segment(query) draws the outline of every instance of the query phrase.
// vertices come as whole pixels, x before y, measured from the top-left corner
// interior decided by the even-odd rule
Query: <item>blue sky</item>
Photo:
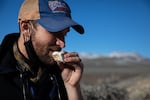
[[[150,39],[150,1],[148,0],[66,0],[70,6],[72,10],[72,15],[73,19],[84,26],[85,30],[85,34],[83,35],[78,34],[72,29],[70,33],[67,35],[66,42],[66,46],[65,50],[69,51],[82,52],[101,54],[109,54],[109,53],[118,51],[121,52],[131,52],[141,54],[142,56],[149,57],[150,59],[150,45],[149,47]],[[0,41],[2,41],[2,38],[7,34],[13,32],[18,32],[18,30],[17,17],[20,5],[23,0],[1,0],[0,3]]]

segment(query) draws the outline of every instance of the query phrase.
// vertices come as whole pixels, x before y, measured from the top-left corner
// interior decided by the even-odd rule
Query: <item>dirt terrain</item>
[[[150,100],[150,59],[142,59],[138,60],[134,58],[134,59],[127,60],[123,58],[124,59],[112,58],[97,58],[95,59],[83,59],[83,62],[85,66],[83,77],[81,83],[82,91],[84,96],[84,100]]]

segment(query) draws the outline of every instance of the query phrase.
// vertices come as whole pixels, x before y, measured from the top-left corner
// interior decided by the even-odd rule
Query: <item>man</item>
[[[82,98],[80,87],[80,81],[83,71],[83,65],[77,53],[72,52],[60,51],[62,50],[65,46],[65,37],[70,30],[70,26],[71,27],[81,34],[83,34],[84,30],[82,26],[72,20],[70,13],[71,13],[70,9],[66,2],[59,0],[25,0],[21,7],[18,18],[20,33],[7,34],[1,44],[0,57],[0,96],[1,100],[81,100]],[[63,62],[59,62],[55,61],[52,55],[54,51],[58,51],[62,52],[63,58]]]

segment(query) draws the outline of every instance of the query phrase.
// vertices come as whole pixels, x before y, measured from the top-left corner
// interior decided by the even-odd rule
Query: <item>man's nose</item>
[[[65,47],[65,43],[64,39],[61,39],[57,38],[56,45],[58,45],[60,48],[64,48]]]

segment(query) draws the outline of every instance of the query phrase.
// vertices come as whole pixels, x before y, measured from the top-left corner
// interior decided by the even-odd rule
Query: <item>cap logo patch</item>
[[[48,3],[50,10],[54,13],[67,13],[68,11],[68,9],[65,4],[58,1],[48,1]]]

